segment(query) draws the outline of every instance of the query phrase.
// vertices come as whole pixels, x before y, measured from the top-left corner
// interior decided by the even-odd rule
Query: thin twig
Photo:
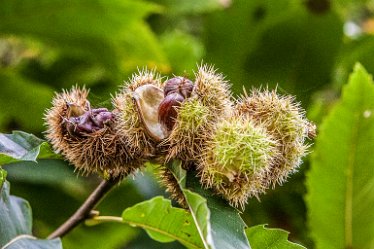
[[[96,189],[92,192],[86,200],[74,214],[59,227],[52,233],[48,237],[48,239],[54,239],[52,238],[62,237],[69,232],[86,219],[90,218],[90,214],[92,210],[102,199],[105,195],[107,193],[118,183],[120,179],[103,180]]]

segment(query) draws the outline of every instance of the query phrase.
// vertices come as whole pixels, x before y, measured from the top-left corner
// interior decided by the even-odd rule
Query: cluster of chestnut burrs
[[[279,96],[275,91],[263,90],[254,90],[249,94],[245,93],[238,99],[233,99],[228,82],[212,67],[201,65],[195,75],[194,82],[185,77],[174,77],[166,80],[154,71],[144,70],[133,76],[112,99],[113,110],[102,108],[92,108],[87,98],[89,91],[84,88],[74,87],[69,91],[58,92],[53,100],[52,107],[46,112],[45,119],[48,127],[46,135],[56,152],[61,154],[83,174],[97,173],[106,178],[122,178],[142,168],[147,160],[159,164],[159,172],[161,181],[173,198],[183,205],[184,199],[173,175],[165,165],[172,160],[181,160],[184,168],[195,172],[203,187],[211,189],[235,206],[243,206],[249,197],[256,197],[267,189],[286,180],[289,174],[297,169],[308,148],[305,139],[315,136],[315,127],[305,117],[304,112],[291,96]]]

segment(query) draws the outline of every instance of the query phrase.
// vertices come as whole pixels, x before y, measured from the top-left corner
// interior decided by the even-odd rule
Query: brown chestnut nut
[[[158,117],[159,121],[163,128],[165,128],[168,134],[173,128],[178,114],[178,113],[176,108],[179,107],[184,100],[184,98],[181,94],[177,93],[170,93],[170,94],[166,96],[160,104],[158,110]]]
[[[192,81],[186,78],[182,77],[175,77],[166,81],[164,89],[164,95],[165,97],[170,94],[173,93],[178,93],[184,97],[185,99],[190,97],[194,86]]]

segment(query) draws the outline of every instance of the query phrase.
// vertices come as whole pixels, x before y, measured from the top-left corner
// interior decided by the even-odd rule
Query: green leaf
[[[354,69],[354,73],[350,77],[349,83],[344,87],[341,100],[336,105],[320,127],[320,133],[317,139],[312,161],[311,169],[307,176],[308,195],[306,197],[311,234],[315,241],[318,248],[328,249],[339,248],[353,248],[368,249],[374,247],[374,214],[373,210],[374,202],[374,177],[373,173],[374,159],[372,152],[374,145],[374,87],[372,78],[359,63]]]
[[[35,238],[31,236],[20,236],[15,238],[12,242],[8,244],[4,247],[1,249],[26,249],[24,248],[31,249],[62,249],[61,239],[45,240],[40,240]]]
[[[84,183],[85,182],[83,177],[77,177],[76,173],[73,172],[66,161],[53,159],[43,159],[36,162],[23,161],[14,163],[3,167],[7,170],[8,176],[8,180],[15,183],[17,182],[21,182],[24,184],[28,184],[48,186],[56,188],[63,191],[67,194],[74,197],[82,197],[86,195],[87,187]]]
[[[246,234],[250,242],[253,249],[305,249],[305,247],[288,241],[288,232],[284,230],[280,229],[272,229],[266,228],[266,225],[258,225],[246,229]]]
[[[10,184],[6,181],[3,185],[1,190],[0,203],[0,247],[6,244],[15,237],[19,235],[26,234],[31,235],[32,224],[31,209],[28,202],[21,198],[9,195],[10,189]]]
[[[171,242],[175,241],[175,239],[161,233],[150,230],[146,230],[147,234],[154,240],[164,243]]]
[[[0,191],[0,247],[3,249],[16,249],[20,248],[41,249],[57,249],[62,248],[60,239],[48,240],[38,240],[32,236],[32,212],[29,204],[25,199],[10,195],[10,184],[6,180]]]
[[[141,227],[146,230],[151,237],[156,240],[162,242],[169,242],[174,240],[178,240],[181,243],[189,248],[204,248],[198,234],[198,232],[194,224],[191,214],[186,210],[178,208],[172,207],[170,200],[167,200],[162,197],[156,197],[152,199],[138,204],[125,210],[122,215],[123,221],[133,226]]]
[[[0,133],[0,165],[12,163],[20,161],[31,161],[36,162],[36,158],[54,158],[58,157],[52,150],[48,143],[44,140],[40,139],[33,135],[22,131],[13,131],[12,134],[6,134]]]
[[[180,185],[188,204],[201,238],[203,240],[205,248],[220,249],[229,249],[250,248],[247,238],[244,232],[245,224],[236,209],[230,206],[222,199],[214,195],[210,190],[202,189],[198,180],[193,172],[186,172],[181,166],[181,162],[175,161],[168,165],[169,166]]]
[[[7,170],[6,172],[0,165],[0,189],[1,191],[4,182],[5,182],[7,174]]]

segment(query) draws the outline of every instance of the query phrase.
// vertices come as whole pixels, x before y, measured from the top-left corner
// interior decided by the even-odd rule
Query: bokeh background
[[[97,105],[110,106],[110,98],[129,77],[140,68],[155,68],[165,76],[180,75],[193,78],[198,64],[202,62],[215,65],[231,83],[235,94],[240,94],[243,88],[261,87],[278,88],[279,93],[295,95],[307,112],[308,117],[318,125],[339,96],[341,87],[345,84],[355,62],[359,60],[369,72],[374,73],[374,0],[291,0],[274,1],[252,0],[211,0],[201,1],[179,0],[80,0],[0,0],[0,132],[8,133],[16,129],[25,131],[43,137],[43,113],[49,106],[54,92],[75,85],[85,85],[91,89],[91,102]],[[12,185],[12,193],[28,199],[33,209],[35,235],[44,237],[65,220],[80,204],[98,182],[97,177],[80,177],[75,175],[72,167],[61,161],[42,160],[37,164],[7,167],[8,179]],[[304,184],[305,174],[309,166],[306,158],[299,172],[291,177],[288,183],[269,192],[259,200],[251,199],[242,216],[249,225],[268,223],[270,227],[281,227],[291,232],[290,239],[312,249],[314,244],[309,236],[306,215],[307,210],[303,198],[306,192]],[[101,249],[124,248],[182,248],[178,243],[164,244],[152,241],[142,230],[119,224],[106,224],[93,227],[80,226],[63,239],[65,248],[97,248]],[[157,195],[165,195],[164,190],[158,186],[150,168],[147,172],[126,180],[110,194],[98,208],[103,215],[119,215],[127,207]]]

